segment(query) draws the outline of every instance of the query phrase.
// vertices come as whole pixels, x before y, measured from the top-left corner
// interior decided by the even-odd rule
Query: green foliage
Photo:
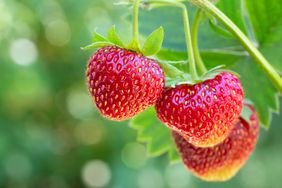
[[[172,139],[173,139],[171,135],[171,131],[160,122],[157,119],[155,111],[153,107],[150,107],[143,112],[134,117],[130,122],[130,126],[138,131],[138,133],[137,140],[141,142],[146,142],[147,144],[147,150],[149,155],[152,156],[158,156],[167,152],[169,153],[169,157],[172,162],[180,160],[176,150],[176,147]]]
[[[160,65],[162,69],[167,77],[174,78],[180,76],[181,76],[185,73],[182,71],[181,71],[176,67],[169,61],[158,60],[158,62]]]
[[[224,36],[225,37],[227,37],[232,38],[233,36],[230,32],[223,27],[221,26],[220,25],[216,19],[215,18],[211,18],[213,19],[209,20],[209,25],[212,30],[217,33]]]
[[[80,48],[83,50],[97,49],[105,46],[111,46],[116,44],[106,41],[98,41],[100,42],[95,42],[87,46]]]
[[[249,109],[251,108],[249,108],[244,105],[241,113],[241,117],[247,122],[249,123],[247,124],[251,124],[251,122],[250,118],[252,114],[252,111]]]
[[[108,30],[108,34],[107,38],[99,34],[95,31],[92,36],[92,41],[93,43],[84,47],[83,47],[80,49],[87,50],[100,48],[106,46],[111,46],[115,45],[116,46],[123,47],[125,46],[122,41],[118,35],[116,31],[115,26],[113,26]]]
[[[103,42],[108,41],[108,39],[104,37],[95,31],[93,34],[92,39],[93,42]]]
[[[271,40],[272,38],[278,38],[282,39],[282,33],[277,33],[273,32],[269,33],[273,28],[280,27],[282,23],[278,21],[280,20],[282,13],[282,9],[280,9],[282,1],[280,0],[272,0],[267,3],[252,2],[246,1],[246,13],[250,18],[249,22],[250,22],[252,27],[248,28],[249,37],[253,32],[257,38],[255,42],[259,42],[258,43],[259,48],[263,53],[270,61],[274,65],[281,64],[282,57],[277,57],[280,53],[276,49],[275,45],[281,45],[281,41],[270,40],[268,43],[267,41],[269,36]],[[246,97],[252,100],[256,109],[257,110],[263,127],[268,128],[270,124],[272,111],[277,112],[278,108],[277,99],[277,92],[269,80],[265,75],[261,68],[254,63],[254,60],[248,57],[245,57],[238,61],[234,70],[239,72],[242,75],[241,79],[245,92]],[[231,17],[235,22],[237,24],[243,21],[235,19],[236,15],[234,15]],[[253,29],[257,23],[264,24],[258,29]],[[250,80],[254,81],[261,84],[252,84]],[[236,9],[240,9],[241,5],[237,5]],[[265,15],[267,15],[269,19],[265,20]],[[275,10],[273,13],[268,11],[270,10]],[[237,15],[242,15],[242,13],[238,12]],[[268,51],[271,53],[266,53]],[[257,11],[256,13],[254,9]]]
[[[115,26],[113,26],[109,29],[108,34],[108,40],[114,44],[121,47],[124,47],[124,45],[120,38],[119,37],[116,32]]]
[[[146,39],[141,51],[145,56],[150,56],[158,53],[160,50],[161,49],[164,37],[164,32],[163,27],[159,27],[159,28],[152,32],[147,39]]]

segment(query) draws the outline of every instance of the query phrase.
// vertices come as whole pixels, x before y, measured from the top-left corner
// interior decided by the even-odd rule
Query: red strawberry
[[[89,61],[87,72],[89,90],[98,109],[103,115],[110,119],[119,121],[128,119],[155,103],[160,96],[164,88],[164,74],[157,62],[141,55],[135,52],[114,46],[108,46],[100,49],[95,53]]]
[[[209,181],[225,181],[229,179],[234,176],[245,163],[253,151],[255,147],[258,135],[259,127],[259,123],[257,115],[253,108],[249,106],[253,113],[250,117],[250,125],[243,119],[241,117],[232,130],[227,138],[221,143],[213,147],[207,148],[202,148],[194,146],[186,141],[182,136],[175,132],[173,134],[174,139],[183,161],[187,168],[196,176],[204,180]]]
[[[234,126],[235,122],[238,118],[242,109],[243,98],[244,96],[242,87],[237,77],[230,73],[226,72],[222,72],[214,78],[194,85],[183,84],[179,85],[174,88],[166,88],[161,98],[157,101],[156,108],[158,117],[165,125],[181,134],[185,137],[187,141],[196,146],[203,147],[208,147],[213,146],[223,141]]]

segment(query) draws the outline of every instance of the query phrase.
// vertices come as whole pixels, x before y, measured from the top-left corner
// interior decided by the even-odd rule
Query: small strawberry
[[[209,181],[225,181],[229,179],[234,176],[245,163],[253,151],[255,147],[258,135],[259,129],[259,121],[256,113],[252,107],[248,106],[251,110],[252,114],[250,117],[250,124],[242,118],[240,117],[234,128],[232,130],[227,138],[221,143],[213,147],[207,148],[202,148],[194,146],[186,141],[183,137],[176,132],[173,132],[174,139],[183,161],[187,168],[196,176],[204,180]]]
[[[174,88],[166,88],[161,98],[156,102],[156,109],[158,117],[165,125],[182,135],[187,141],[196,146],[201,147],[208,147],[216,145],[224,140],[232,129],[241,112],[244,95],[241,85],[237,77],[230,73],[226,72],[223,72],[212,79],[206,80],[203,82],[193,85],[184,84],[178,85]]]
[[[108,46],[100,49],[95,53],[89,61],[87,70],[87,74],[89,90],[97,107],[101,113],[109,119],[121,121],[132,117],[155,103],[160,96],[164,88],[164,74],[157,62],[141,55],[141,54],[118,47],[114,46]]]

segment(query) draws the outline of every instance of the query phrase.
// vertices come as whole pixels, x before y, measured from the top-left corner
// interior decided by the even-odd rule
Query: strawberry
[[[114,46],[108,46],[100,49],[93,55],[89,61],[87,69],[88,86],[94,102],[101,113],[101,114],[110,119],[120,121],[128,119],[155,103],[160,96],[164,89],[164,74],[157,62],[141,55],[141,54],[118,47]]]
[[[197,84],[193,85],[184,84],[178,85],[174,88],[166,88],[161,97],[156,104],[156,109],[158,117],[165,125],[182,135],[187,141],[196,146],[203,147],[208,147],[213,146],[223,141],[234,126],[236,121],[241,113],[243,100],[244,97],[243,90],[239,81],[236,76],[228,72],[222,72],[213,78]]]
[[[252,107],[248,106],[252,110],[252,114],[250,117],[250,123],[249,123],[240,117],[234,128],[232,130],[227,138],[221,143],[213,147],[206,148],[202,148],[194,146],[186,141],[183,137],[176,132],[173,132],[173,136],[179,152],[182,158],[183,162],[190,171],[196,176],[204,180],[209,181],[225,181],[229,179],[234,176],[245,163],[253,151],[255,147],[258,135],[259,129],[259,121],[256,113]]]

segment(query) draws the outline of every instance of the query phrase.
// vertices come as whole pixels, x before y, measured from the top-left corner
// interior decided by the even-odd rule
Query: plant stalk
[[[256,61],[256,63],[260,65],[279,92],[282,93],[282,79],[275,69],[272,66],[267,60],[259,51],[243,32],[222,12],[212,3],[208,0],[187,0],[190,2],[195,5],[211,14],[220,21],[221,21],[224,26],[237,38],[242,45]]]
[[[132,40],[130,44],[131,48],[135,50],[136,51],[140,51],[139,42],[139,20],[138,22],[139,16],[139,9],[141,1],[142,0],[135,0],[133,6],[133,11],[132,30],[133,36]]]
[[[151,0],[153,1],[148,1],[144,2],[145,4],[153,6],[155,5],[160,6],[172,6],[177,7],[182,9],[183,20],[184,26],[184,30],[185,36],[186,46],[188,57],[189,69],[191,76],[194,81],[198,79],[198,75],[197,73],[195,60],[193,47],[191,34],[190,27],[189,16],[187,8],[181,1],[175,2],[167,0]]]
[[[186,6],[183,3],[182,6],[184,26],[185,39],[186,41],[187,51],[189,58],[189,67],[191,76],[193,80],[197,80],[198,78],[195,61],[193,46],[191,34],[190,27],[190,25],[188,13]]]
[[[192,42],[195,58],[197,64],[200,71],[202,75],[206,73],[207,71],[207,70],[204,64],[199,51],[198,40],[198,33],[200,22],[201,22],[203,17],[203,13],[202,10],[198,9],[195,15],[192,27],[191,36],[192,34]]]

